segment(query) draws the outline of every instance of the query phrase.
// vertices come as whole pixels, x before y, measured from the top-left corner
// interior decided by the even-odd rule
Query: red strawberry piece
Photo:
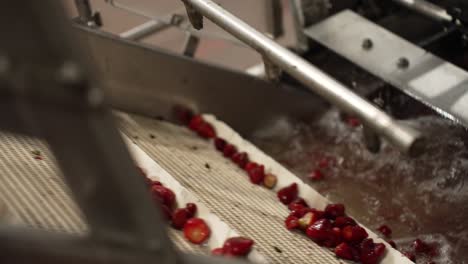
[[[296,210],[294,209],[308,208],[308,205],[306,201],[302,198],[298,198],[292,202],[288,205],[288,209],[291,211]]]
[[[197,208],[196,204],[192,203],[187,203],[186,206],[185,210],[186,209],[188,214],[188,218],[190,218],[194,217],[197,211]]]
[[[206,123],[205,122],[202,117],[201,115],[196,115],[192,117],[189,123],[189,128],[194,131],[198,131],[202,124]]]
[[[368,235],[365,229],[359,226],[347,226],[342,229],[342,235],[344,240],[350,243],[359,243],[363,240],[368,237]]]
[[[381,225],[377,230],[381,233],[386,237],[387,237],[387,238],[391,236],[392,232],[391,228],[386,225]]]
[[[283,204],[288,205],[298,197],[298,185],[295,183],[292,184],[279,190],[277,194],[277,195],[279,199]]]
[[[223,248],[216,248],[212,250],[211,253],[214,256],[220,256],[224,255],[224,251]]]
[[[305,230],[308,227],[317,221],[321,219],[323,215],[318,211],[314,210],[309,210],[306,214],[299,219],[299,224],[300,228]]]
[[[350,217],[344,216],[340,216],[335,219],[334,226],[342,228],[346,226],[352,226],[357,225],[356,221]]]
[[[205,123],[200,124],[197,130],[196,130],[199,136],[207,139],[216,137],[216,133],[212,125],[208,123],[204,122]]]
[[[392,240],[388,241],[388,243],[395,249],[397,249],[397,247],[396,243]]]
[[[324,246],[329,248],[333,248],[335,247],[343,241],[341,234],[341,229],[337,227],[333,227],[329,233],[327,239],[321,243]]]
[[[417,239],[413,241],[412,246],[416,253],[424,254],[432,256],[436,256],[438,253],[436,248],[421,240],[421,239]]]
[[[354,260],[353,252],[352,251],[352,247],[348,244],[343,242],[336,247],[334,251],[337,257],[347,260]]]
[[[385,251],[385,245],[381,243],[374,243],[372,239],[368,238],[368,239],[363,240],[360,246],[360,261],[364,264],[377,264],[383,255]]]
[[[258,166],[260,165],[254,162],[248,162],[245,166],[244,168],[246,172],[248,172]]]
[[[250,180],[253,184],[261,184],[263,181],[265,176],[264,167],[263,165],[260,165],[248,171],[249,176]]]
[[[291,211],[299,210],[305,208],[306,208],[303,204],[297,203],[292,202],[292,204],[291,202],[288,206],[288,209]]]
[[[232,156],[232,161],[236,164],[241,168],[244,168],[249,161],[248,154],[244,152],[239,152],[241,153],[237,153]]]
[[[309,211],[312,209],[308,208],[302,207],[304,208],[298,208],[291,211],[290,215],[292,215],[299,218],[303,217],[307,212],[311,212]]]
[[[374,252],[377,256],[382,257],[385,251],[386,247],[383,243],[375,243],[374,246]]]
[[[183,230],[185,238],[189,241],[195,244],[201,244],[205,242],[210,236],[211,232],[210,229],[204,220],[199,218],[190,218],[185,224]]]
[[[224,149],[227,144],[227,142],[223,139],[218,137],[214,139],[214,143],[215,147],[218,151],[223,152]]]
[[[334,219],[337,217],[344,216],[345,214],[345,206],[342,204],[330,204],[326,206],[325,211],[325,216],[328,218],[333,220]]]
[[[189,218],[188,213],[188,211],[184,208],[179,208],[175,210],[172,215],[172,226],[177,229],[182,229]]]
[[[402,254],[409,259],[414,262],[416,262],[416,257],[414,253],[410,252],[406,252],[402,253]]]
[[[321,180],[325,177],[324,176],[320,169],[316,169],[312,171],[309,175],[309,179],[315,181]]]
[[[263,183],[265,187],[269,189],[273,189],[276,186],[277,182],[277,176],[273,175],[275,174],[267,173],[264,178]]]
[[[299,227],[299,218],[295,216],[291,215],[287,217],[285,221],[286,228],[289,230],[291,230],[295,229]]]
[[[330,238],[330,235],[332,227],[332,223],[327,219],[320,219],[311,225],[306,229],[306,233],[308,237],[312,239],[314,241],[320,244],[324,241]]]
[[[251,251],[253,244],[254,246],[254,241],[250,239],[242,237],[234,237],[226,240],[223,246],[223,250],[225,255],[232,256],[245,256]]]
[[[159,181],[152,181],[152,186],[156,185],[159,186],[163,186],[163,184]]]
[[[236,152],[237,154],[237,149],[234,145],[230,144],[227,144],[224,149],[223,151],[223,155],[228,158],[231,158]]]
[[[153,198],[154,199],[159,201],[164,205],[165,205],[170,209],[172,209],[175,205],[175,194],[169,189],[163,186],[158,185],[154,185],[151,187],[151,191]]]
[[[187,125],[189,124],[193,116],[193,112],[189,109],[185,107],[181,106],[175,106],[173,111],[176,117],[182,124]]]

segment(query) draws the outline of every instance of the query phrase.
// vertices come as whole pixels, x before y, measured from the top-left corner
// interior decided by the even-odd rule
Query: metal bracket
[[[101,16],[99,12],[95,12],[93,13],[89,0],[75,0],[75,5],[77,9],[79,16],[77,17],[77,21],[88,26],[93,27],[100,27],[103,25]]]
[[[182,0],[186,8],[187,14],[188,17],[192,25],[195,29],[200,30],[203,28],[203,15],[195,9],[193,7],[187,0]]]
[[[267,57],[263,55],[262,57],[263,59],[264,64],[265,74],[268,80],[274,82],[279,82],[282,74],[282,69],[277,66]]]
[[[183,55],[189,57],[194,57],[194,56],[199,45],[200,40],[198,37],[191,34],[187,34],[184,45],[183,50]]]

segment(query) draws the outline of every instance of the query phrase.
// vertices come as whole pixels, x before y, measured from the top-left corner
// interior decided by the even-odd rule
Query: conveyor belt
[[[211,143],[196,136],[189,130],[161,121],[135,116],[119,115],[121,130],[125,134],[150,157],[164,169],[184,187],[189,190],[220,219],[241,235],[253,238],[256,251],[267,258],[270,263],[342,263],[328,249],[320,247],[304,236],[290,232],[284,226],[284,220],[288,213],[286,207],[279,203],[274,192],[265,188],[251,184],[244,172],[217,153]],[[36,139],[4,133],[0,133],[0,170],[4,173],[0,174],[0,199],[6,202],[12,214],[22,222],[34,227],[74,233],[86,233],[86,226],[81,219],[79,211],[70,198],[54,159],[44,143]],[[209,249],[190,244],[183,239],[181,232],[171,230],[170,235],[179,249],[205,255]],[[246,142],[250,154],[254,159],[267,165],[267,169],[275,169],[275,173],[286,170],[269,158],[259,150]],[[326,200],[312,190],[306,193],[301,189],[302,194],[322,205]],[[398,254],[393,251],[385,263],[392,263],[401,260]],[[40,150],[44,160],[35,160],[33,150]],[[231,135],[222,135],[226,138],[241,138],[231,131]]]

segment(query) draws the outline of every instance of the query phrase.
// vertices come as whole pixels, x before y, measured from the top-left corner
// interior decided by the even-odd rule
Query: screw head
[[[367,38],[368,39],[364,39],[362,43],[362,48],[365,50],[371,50],[373,48],[373,44],[374,45],[372,40]]]
[[[409,67],[410,63],[408,59],[404,57],[400,58],[399,58],[397,62],[397,67],[400,69],[407,69]]]

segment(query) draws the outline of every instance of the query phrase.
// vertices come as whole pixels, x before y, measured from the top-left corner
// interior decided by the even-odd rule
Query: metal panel
[[[316,25],[306,29],[306,34],[310,37],[356,64],[433,108],[442,115],[460,122],[464,125],[468,126],[468,78],[468,73],[462,69],[441,59],[358,15],[348,9]],[[372,45],[362,45],[366,43]]]
[[[89,47],[88,59],[97,66],[96,70],[104,83],[106,95],[113,107],[127,112],[131,112],[154,117],[159,116],[170,119],[173,107],[178,104],[188,106],[199,112],[212,113],[232,126],[240,133],[249,134],[266,123],[277,118],[287,116],[302,118],[317,116],[325,108],[325,103],[311,92],[270,83],[243,73],[222,68],[145,45],[123,40],[113,35],[83,27],[77,25],[76,29],[77,35]]]

